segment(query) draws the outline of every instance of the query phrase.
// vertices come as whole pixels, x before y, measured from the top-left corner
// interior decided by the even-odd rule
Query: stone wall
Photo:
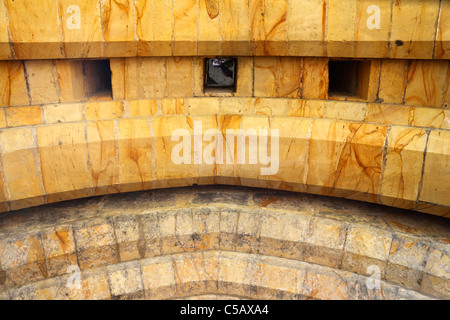
[[[449,57],[449,2],[436,0],[394,1],[355,1],[321,0],[296,1],[270,0],[235,1],[207,0],[160,1],[140,0],[41,1],[37,4],[22,1],[0,0],[0,212],[65,200],[112,193],[197,184],[227,184],[262,187],[320,194],[368,201],[450,217],[449,179],[450,170],[449,125],[450,78]],[[257,165],[174,165],[170,158],[170,150],[174,145],[170,139],[173,130],[183,128],[192,133],[194,121],[202,121],[203,133],[211,129],[280,129],[280,171],[270,176],[262,176]],[[233,56],[238,58],[236,93],[208,93],[203,89],[204,57]],[[344,58],[359,65],[357,95],[345,96],[331,92],[329,78],[336,74],[329,63]],[[98,79],[111,72],[111,85],[97,86]],[[103,57],[103,68],[94,62]]]
[[[44,0],[37,3],[9,0],[1,0],[0,5],[0,59],[47,59],[101,57],[225,55],[323,56],[336,57],[448,59],[450,55],[450,29],[449,25],[450,5],[447,1],[431,0],[398,1],[382,0],[351,0],[343,2],[339,0],[310,0],[306,1],[260,0],[243,1],[199,0],[168,1],[148,0],[124,0],[120,1],[102,0]]]
[[[0,62],[0,66],[5,72],[0,74],[1,87],[6,91],[0,111],[0,144],[2,153],[0,159],[0,210],[5,211],[58,201],[102,194],[197,184],[229,184],[272,188],[342,197],[378,203],[450,217],[449,178],[450,173],[449,122],[449,64],[447,60],[400,60],[370,59],[366,98],[328,96],[329,58],[287,57],[238,57],[237,87],[235,93],[205,93],[203,89],[203,57],[110,58],[112,93],[108,96],[89,98],[77,94],[86,88],[86,77],[79,62],[70,60],[36,60]],[[225,133],[227,129],[280,129],[280,167],[278,173],[262,177],[259,167],[243,164],[227,164],[175,165],[171,160],[171,149],[177,144],[170,140],[174,129],[185,128],[192,134],[194,121],[202,121],[203,133],[210,129],[221,129],[225,148],[227,144]],[[208,143],[202,143],[203,152]]]
[[[6,213],[0,216],[0,297],[5,299],[155,299],[198,297],[282,299],[448,299],[450,277],[448,272],[450,224],[447,219],[356,201],[260,189],[228,187],[195,187],[128,193],[72,201]],[[380,288],[371,289],[367,284],[377,269],[380,276]],[[75,276],[79,274],[80,288],[75,287]]]

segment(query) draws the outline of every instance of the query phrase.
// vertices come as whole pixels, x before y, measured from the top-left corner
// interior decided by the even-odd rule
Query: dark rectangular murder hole
[[[86,92],[89,99],[112,99],[111,73],[109,60],[86,60],[83,62],[83,66],[86,79]]]
[[[371,62],[370,60],[366,61],[358,60],[329,60],[329,97],[354,97],[362,100],[366,100],[368,96],[368,88],[370,76]]]
[[[205,66],[204,69],[204,92],[221,93],[232,93],[236,91],[237,58],[206,58],[204,61]]]

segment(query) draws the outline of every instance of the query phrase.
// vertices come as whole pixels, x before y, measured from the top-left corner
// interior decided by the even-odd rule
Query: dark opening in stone
[[[86,78],[86,91],[89,98],[95,97],[104,98],[112,98],[111,72],[110,68],[110,64],[109,60],[88,60],[84,62],[84,70]]]
[[[205,73],[204,88],[205,92],[235,92],[236,84],[237,58],[213,58],[211,59],[205,59]]]
[[[369,82],[371,69],[371,61],[347,60],[329,60],[329,97],[356,97],[362,99],[362,100],[367,99]]]

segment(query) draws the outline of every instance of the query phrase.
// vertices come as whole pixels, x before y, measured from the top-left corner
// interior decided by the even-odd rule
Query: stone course
[[[168,299],[197,297],[275,299],[448,299],[450,276],[448,272],[450,226],[447,219],[361,202],[341,199],[336,203],[332,198],[297,193],[222,186],[167,189],[102,196],[41,206],[3,214],[0,218],[0,298],[5,299]],[[380,269],[381,289],[368,289],[367,282],[375,265]],[[80,289],[66,285],[74,277],[69,268],[79,268]],[[269,204],[261,200],[277,198]]]

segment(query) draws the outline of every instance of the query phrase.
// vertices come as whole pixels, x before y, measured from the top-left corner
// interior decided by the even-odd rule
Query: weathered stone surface
[[[388,50],[389,29],[390,27],[391,4],[389,1],[379,0],[374,1],[372,0],[362,0],[357,2],[357,24],[354,37],[355,45],[354,52],[356,57],[383,57],[387,56]],[[374,28],[375,27],[368,28],[369,22],[373,21],[374,14],[374,9],[368,10],[374,6],[376,5],[380,11],[379,21],[380,25]]]
[[[44,122],[50,124],[50,123],[69,122],[75,122],[83,120],[82,108],[82,104],[54,104],[50,105],[44,105],[42,108]]]
[[[147,119],[123,119],[119,121],[118,128],[119,129],[118,136],[119,170],[121,185],[122,183],[121,191],[132,191],[142,189],[146,189],[149,184],[153,180],[152,175],[152,145],[150,133],[150,126]]]
[[[138,0],[135,5],[136,7],[136,17],[137,19],[136,34],[139,40],[138,45],[138,56],[151,56],[155,55],[170,56],[172,52],[171,46],[172,40],[172,2],[168,0],[168,2],[156,0]]]
[[[96,121],[87,123],[87,136],[88,142],[89,162],[91,171],[93,187],[95,188],[94,193],[95,195],[119,192],[118,184],[119,182],[119,173],[114,131],[114,123],[111,121]]]
[[[366,124],[360,126],[354,123],[345,123],[340,121],[322,120],[315,120],[312,125],[311,138],[309,148],[309,159],[313,159],[309,167],[307,180],[308,188],[308,192],[312,192],[323,193],[350,197],[350,193],[340,191],[336,192],[331,191],[339,185],[341,185],[340,190],[353,190],[351,197],[355,197],[354,192],[359,190],[365,194],[364,197],[374,197],[369,195],[377,193],[381,175],[381,156],[387,129],[386,127]],[[333,137],[332,141],[322,137],[322,135],[331,136]],[[349,140],[355,147],[349,150],[350,146],[348,143]],[[347,174],[354,178],[347,179],[343,177]],[[364,171],[364,175],[357,175],[358,170],[360,172]],[[323,185],[322,189],[317,189],[317,185]],[[318,165],[322,163],[328,163],[328,166]],[[325,156],[328,160],[320,160]],[[363,168],[371,168],[368,172]],[[329,159],[336,159],[330,163]],[[355,183],[359,186],[355,188]]]
[[[450,16],[450,5],[447,1],[440,4],[440,15],[439,24],[437,29],[436,40],[436,45],[434,55],[437,58],[442,59],[440,58],[447,59],[450,57],[450,49],[449,45],[450,37],[450,31],[449,21],[448,17]]]
[[[49,59],[62,58],[61,44],[63,40],[59,32],[59,27],[57,2],[46,0],[39,3],[28,3],[11,0],[4,1],[7,10],[9,25],[9,32],[14,43],[14,54],[16,59],[37,59],[42,58]]]
[[[29,60],[24,62],[30,98],[31,104],[56,103],[60,101],[56,67],[54,61],[48,60]]]
[[[431,203],[440,203],[448,205],[450,200],[446,191],[444,190],[449,190],[449,180],[444,178],[449,174],[447,173],[450,169],[450,157],[446,154],[444,150],[448,150],[450,142],[449,138],[450,136],[449,131],[439,130],[430,132],[427,148],[427,153],[425,159],[422,187],[419,200],[422,200]]]
[[[403,104],[403,100],[407,77],[408,66],[409,62],[406,60],[383,60],[381,67],[380,83],[379,92],[378,96],[381,102],[399,104]]]
[[[331,57],[354,56],[354,41],[356,29],[357,1],[348,1],[344,3],[337,0],[328,0],[327,17],[327,32],[326,36],[327,40],[327,54]]]
[[[101,22],[103,38],[105,41],[104,55],[108,57],[113,57],[134,56],[135,54],[134,36],[135,32],[135,20],[134,5],[133,1],[125,0],[119,2],[108,0],[102,0],[101,5]]]
[[[40,177],[36,163],[38,160],[38,154],[36,148],[36,143],[34,135],[35,131],[30,128],[19,128],[19,129],[4,131],[0,132],[1,156],[3,166],[4,174],[3,178],[7,183],[6,189],[9,195],[10,200],[17,200],[17,203],[12,205],[12,209],[17,209],[29,206],[44,204],[43,198],[39,195],[43,193]]]
[[[91,196],[92,181],[88,166],[88,155],[86,146],[85,127],[83,123],[76,123],[58,124],[38,128],[37,132],[44,188],[47,194],[53,195],[47,198],[48,202],[52,202],[82,197]]]
[[[327,5],[325,0],[316,0],[302,3],[294,1],[288,3],[288,21],[287,38],[289,39],[288,48],[289,55],[296,56],[322,56],[325,52],[324,43],[326,35],[326,17]]]
[[[158,299],[220,293],[263,299],[423,299],[448,297],[446,263],[448,259],[448,225],[443,218],[419,215],[405,215],[404,211],[392,209],[388,212],[377,205],[353,206],[352,201],[341,200],[335,209],[328,198],[308,195],[299,196],[286,192],[274,192],[273,201],[264,206],[263,200],[271,197],[272,191],[258,192],[245,188],[233,191],[253,198],[244,205],[236,203],[223,205],[220,198],[211,197],[207,205],[187,201],[202,193],[225,194],[231,190],[225,187],[201,187],[195,193],[186,188],[173,193],[174,203],[184,208],[167,208],[162,199],[161,206],[147,206],[141,192],[134,200],[128,194],[128,200],[145,203],[140,210],[126,210],[124,198],[119,195],[105,196],[102,201],[106,206],[87,204],[86,210],[96,210],[94,215],[81,214],[73,221],[73,210],[81,210],[79,202],[68,205],[50,225],[41,219],[44,209],[27,212],[29,216],[37,215],[38,219],[31,224],[17,212],[4,214],[0,220],[0,263],[6,281],[0,285],[0,292],[8,291],[7,298],[20,299]],[[67,286],[70,276],[68,267],[81,267],[80,288]],[[367,287],[375,266],[380,268],[381,290],[372,290]],[[166,196],[168,190],[152,191],[152,200],[157,195]],[[340,211],[339,215],[325,214],[331,210]],[[380,215],[388,223],[372,219]],[[306,208],[317,206],[312,212]]]
[[[390,35],[390,51],[389,56],[392,58],[416,58],[420,57],[428,59],[432,58],[437,19],[439,12],[440,1],[434,0],[422,0],[420,1],[403,1],[395,2],[392,7],[392,11]]]
[[[328,99],[328,59],[320,58],[303,58],[303,70],[302,93],[302,98],[309,99]]]
[[[41,108],[38,106],[31,106],[29,107],[23,107],[5,108],[6,120],[8,124],[8,127],[26,126],[31,125],[35,125],[42,124],[42,119]]]
[[[2,5],[1,7],[0,5],[0,59],[6,59],[10,58],[12,54],[9,41],[8,28],[8,26],[6,18],[6,7]]]
[[[367,112],[365,116],[365,121],[370,122],[386,124],[391,124],[408,125],[410,120],[411,109],[408,107],[393,105],[376,104],[368,103],[367,106]]]
[[[113,297],[118,297],[129,294],[141,292],[144,288],[141,278],[141,273],[140,266],[139,262],[127,262],[107,267],[108,276],[111,290],[111,294]]]
[[[415,129],[406,129],[403,127],[393,126],[390,130],[388,140],[388,147],[385,159],[385,164],[381,189],[381,195],[380,199],[383,204],[411,209],[413,208],[417,199],[422,174],[423,160],[422,156],[426,144],[427,136],[425,130]]]
[[[83,61],[61,60],[56,60],[56,66],[58,79],[58,83],[60,92],[60,102],[73,102],[85,100],[87,99],[87,95],[86,88],[87,90],[86,78],[84,74],[84,65]]]
[[[446,78],[449,64],[448,61],[412,61],[409,67],[408,74],[408,81],[406,87],[405,97],[404,100],[407,105],[419,106],[436,107],[441,108],[445,86]]]
[[[27,90],[27,85],[25,77],[24,65],[22,61],[0,61],[0,89],[2,93],[0,97],[0,105],[3,106],[27,105],[31,103],[30,102]]]
[[[363,103],[353,102],[338,102],[326,101],[324,105],[323,113],[323,117],[326,118],[344,120],[363,121],[366,114],[367,104]]]

